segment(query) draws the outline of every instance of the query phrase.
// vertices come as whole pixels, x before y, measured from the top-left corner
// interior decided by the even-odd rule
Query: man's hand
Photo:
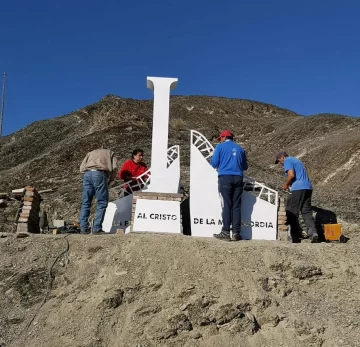
[[[291,169],[287,171],[287,178],[285,183],[283,184],[282,189],[286,191],[289,190],[290,185],[291,186],[293,179],[294,181],[295,175],[294,170]]]
[[[287,191],[289,188],[289,184],[287,183],[285,183],[282,185],[282,189],[285,191]]]

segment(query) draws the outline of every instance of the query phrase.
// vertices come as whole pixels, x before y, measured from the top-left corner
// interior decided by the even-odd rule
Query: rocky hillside
[[[359,315],[360,311],[360,270],[358,258],[359,234],[346,244],[294,244],[278,242],[254,241],[235,243],[226,243],[216,240],[170,235],[139,234],[94,236],[72,235],[67,237],[40,235],[18,240],[12,235],[0,234],[0,346],[5,347],[157,347],[213,347],[217,346],[236,347],[360,347]]]
[[[217,135],[220,129],[230,128],[236,135],[236,139],[247,149],[250,166],[248,175],[277,189],[283,180],[283,172],[273,165],[274,154],[280,149],[285,149],[292,155],[300,157],[305,163],[315,187],[314,202],[318,207],[332,209],[339,217],[350,222],[359,222],[360,164],[360,118],[326,114],[304,117],[290,111],[271,105],[252,101],[212,97],[194,96],[189,97],[175,96],[171,98],[171,112],[169,145],[180,144],[182,151],[182,179],[184,186],[188,185],[189,161],[189,129],[199,130],[210,139]],[[153,100],[125,99],[110,95],[96,103],[64,116],[34,123],[23,129],[0,139],[0,191],[7,191],[27,185],[34,185],[40,189],[58,188],[56,193],[48,194],[43,206],[52,218],[56,217],[77,221],[80,203],[81,187],[80,163],[87,152],[103,145],[113,150],[121,162],[128,158],[133,147],[141,147],[145,149],[145,160],[150,164],[150,155]],[[14,207],[0,210],[0,225],[5,229],[14,217]]]

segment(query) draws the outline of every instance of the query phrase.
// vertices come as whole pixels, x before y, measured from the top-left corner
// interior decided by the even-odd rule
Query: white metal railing
[[[131,194],[135,191],[144,190],[146,190],[149,184],[150,184],[151,173],[151,169],[150,167],[147,171],[137,177],[136,178],[136,183],[132,180],[123,183],[119,193],[119,196],[123,196],[127,194]],[[169,167],[179,155],[179,145],[175,145],[169,148],[168,147],[167,156],[167,167]]]
[[[171,146],[173,147],[168,148],[167,155],[167,167],[168,167],[178,158],[179,154],[179,146],[177,145]]]
[[[278,206],[278,193],[276,190],[272,189],[248,176],[244,175],[244,191],[251,193],[259,198],[277,206]],[[210,142],[206,138],[206,137],[197,131],[191,129],[191,142],[202,154],[207,161],[210,161],[214,150],[214,148]]]

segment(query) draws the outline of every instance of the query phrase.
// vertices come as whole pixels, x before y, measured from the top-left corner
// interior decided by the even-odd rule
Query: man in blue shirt
[[[313,188],[308,176],[306,169],[301,161],[295,157],[291,157],[284,151],[280,151],[276,156],[275,164],[279,164],[283,166],[287,178],[285,183],[283,184],[282,188],[286,191],[290,190],[290,194],[287,200],[286,212],[287,218],[287,222],[290,226],[291,235],[293,243],[299,243],[301,238],[301,229],[299,223],[299,213],[301,212],[308,231],[308,236],[313,243],[318,241],[318,236],[315,224],[312,215],[311,199],[312,195],[312,190]]]
[[[218,188],[222,206],[222,214],[223,224],[222,231],[218,234],[214,234],[215,238],[227,241],[231,240],[236,241],[241,240],[241,198],[243,190],[243,172],[248,169],[246,154],[243,148],[233,141],[233,134],[228,130],[222,131],[218,139],[221,143],[215,147],[211,160],[211,166],[218,170]],[[232,224],[232,236],[230,239],[230,228]]]

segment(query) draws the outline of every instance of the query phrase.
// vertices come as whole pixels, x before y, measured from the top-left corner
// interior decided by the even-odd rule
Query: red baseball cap
[[[233,137],[233,135],[231,131],[227,130],[223,130],[218,137],[217,140],[220,140],[221,137]]]

